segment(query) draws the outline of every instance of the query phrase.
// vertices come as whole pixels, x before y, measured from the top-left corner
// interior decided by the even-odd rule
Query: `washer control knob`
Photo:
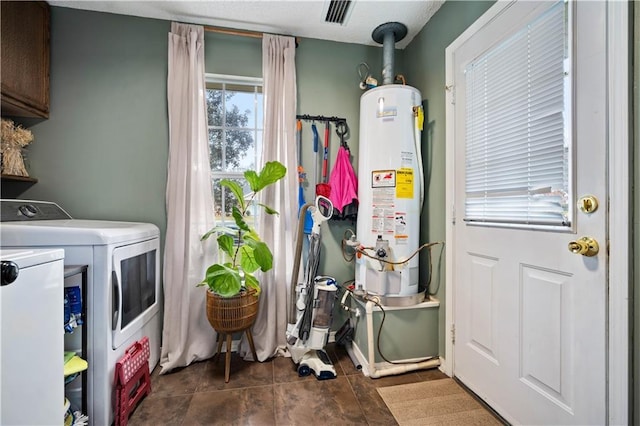
[[[38,212],[38,211],[34,205],[30,204],[22,204],[18,209],[21,214],[28,218],[33,218]]]
[[[19,274],[19,268],[17,264],[11,261],[1,261],[1,272],[0,270],[1,278],[1,286],[4,286],[13,283],[17,278]]]

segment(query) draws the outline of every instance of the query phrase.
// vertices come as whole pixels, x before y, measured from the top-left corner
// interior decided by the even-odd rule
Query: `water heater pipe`
[[[394,72],[395,36],[392,31],[389,31],[384,34],[383,47],[383,68],[382,72],[383,80],[382,84],[392,84],[394,80],[395,71]],[[388,48],[389,45],[392,48]]]
[[[440,361],[439,357],[435,357],[426,361],[402,364],[397,364],[387,367],[378,370],[375,365],[375,350],[373,334],[373,308],[375,305],[372,301],[367,301],[365,308],[366,312],[366,319],[368,339],[368,352],[369,374],[370,378],[378,378],[390,375],[395,375],[417,370],[433,368],[440,366]]]
[[[395,43],[402,40],[407,35],[407,28],[404,24],[397,22],[390,22],[379,25],[372,33],[372,37],[375,42],[383,44],[383,68],[382,73],[383,79],[382,84],[385,85],[394,83],[395,76],[394,71],[394,57]]]
[[[425,196],[424,191],[424,187],[427,182],[425,181],[423,164],[422,162],[421,139],[421,130],[418,121],[417,113],[414,122],[414,144],[416,149],[416,153],[418,161],[419,178],[421,183],[420,186],[420,212],[422,212],[424,201]]]

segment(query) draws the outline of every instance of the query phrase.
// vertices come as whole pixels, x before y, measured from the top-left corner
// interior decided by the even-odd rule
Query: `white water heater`
[[[359,179],[358,184],[359,209],[357,223],[357,238],[368,255],[360,254],[356,260],[355,280],[357,287],[361,287],[368,292],[387,297],[411,296],[418,293],[419,271],[418,255],[410,258],[417,250],[419,245],[420,216],[423,194],[423,178],[420,145],[421,136],[422,102],[421,94],[416,88],[398,84],[387,84],[367,91],[362,95],[360,103],[360,144],[358,170]]]

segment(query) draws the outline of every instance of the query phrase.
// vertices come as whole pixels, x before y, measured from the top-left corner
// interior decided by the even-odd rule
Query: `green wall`
[[[357,167],[359,147],[359,104],[362,91],[358,88],[359,80],[357,69],[358,63],[367,62],[372,69],[381,68],[381,50],[375,47],[310,39],[301,39],[296,54],[296,66],[298,90],[298,114],[345,117],[349,127],[349,133],[346,141],[350,147],[352,163],[357,174]],[[333,220],[323,225],[321,232],[323,242],[319,270],[321,274],[333,276],[340,283],[354,279],[354,265],[345,261],[341,254],[341,242],[346,229],[356,230],[355,222]],[[314,158],[311,122],[303,121],[303,165],[307,174],[308,185],[305,189],[305,201],[312,202],[315,195]],[[339,140],[332,123],[330,141],[329,170],[332,170],[339,145]],[[324,123],[316,122],[321,145],[324,137]]]
[[[421,222],[421,243],[427,242],[444,241],[446,228],[445,183],[445,50],[460,34],[489,8],[493,5],[494,1],[446,1],[404,51],[404,57],[407,64],[407,83],[417,88],[421,91],[425,113],[425,125],[422,138],[423,163],[425,171],[425,200]],[[432,250],[433,258],[433,273],[430,290],[441,302],[439,314],[439,341],[440,355],[444,356],[445,344],[445,314],[444,303],[445,299],[444,252],[442,246],[437,246]],[[428,283],[429,259],[428,252],[420,254],[420,283]]]
[[[153,222],[161,229],[163,240],[166,226],[165,194],[168,153],[168,130],[166,94],[168,21],[51,7],[51,112],[49,120],[21,121],[33,131],[35,138],[27,154],[30,174],[39,181],[19,198],[49,200],[59,203],[75,218]],[[374,68],[381,62],[381,50],[374,47],[301,38],[296,52],[299,114],[346,117],[350,127],[348,138],[354,164],[357,169],[359,102],[360,92],[356,66],[364,60]],[[261,40],[206,32],[205,37],[205,69],[212,73],[261,77]],[[343,282],[353,277],[353,266],[344,261],[340,253],[340,242],[345,229],[356,227],[351,222],[332,222],[323,228],[324,246],[320,271]],[[312,179],[306,190],[306,201],[312,200],[315,193],[312,164],[313,156],[310,123],[305,122],[303,131],[305,147],[303,164],[308,164],[308,176]],[[335,159],[339,141],[332,126],[330,159]],[[321,135],[323,127],[318,123]]]
[[[51,7],[51,24],[50,118],[32,126],[35,141],[28,147],[29,173],[39,181],[19,198],[56,201],[74,217],[92,219],[125,220],[151,222],[164,231],[166,219],[164,199],[168,145],[168,134],[166,90],[168,22],[62,8]]]
[[[231,75],[239,75],[247,77],[262,77],[262,43],[261,39],[235,36],[211,32],[205,32],[205,71],[208,73]]]
[[[28,159],[30,173],[39,182],[20,196],[24,199],[40,199],[58,202],[75,218],[142,221],[156,224],[161,229],[163,240],[166,227],[165,195],[168,153],[167,86],[167,44],[170,22],[166,21],[56,7],[51,7],[51,113],[49,119],[30,126],[36,140],[29,146]],[[205,33],[206,72],[261,76],[261,40]]]

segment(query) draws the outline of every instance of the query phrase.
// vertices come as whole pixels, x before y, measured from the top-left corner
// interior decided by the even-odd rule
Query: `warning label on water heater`
[[[396,171],[396,198],[406,198],[410,199],[414,197],[414,173],[413,169],[409,168],[401,168]]]
[[[374,206],[372,210],[372,218],[371,229],[372,233],[380,235],[380,234],[391,235],[393,234],[395,229],[394,216],[394,212],[392,206]]]
[[[396,170],[377,170],[372,172],[372,188],[392,188],[396,186]]]
[[[404,212],[395,212],[395,233],[394,237],[397,245],[404,245],[408,244],[408,239],[409,237],[407,231],[407,214]]]
[[[401,157],[401,168],[405,168],[410,167],[413,165],[414,157],[414,153],[409,151],[403,151],[400,153]]]

